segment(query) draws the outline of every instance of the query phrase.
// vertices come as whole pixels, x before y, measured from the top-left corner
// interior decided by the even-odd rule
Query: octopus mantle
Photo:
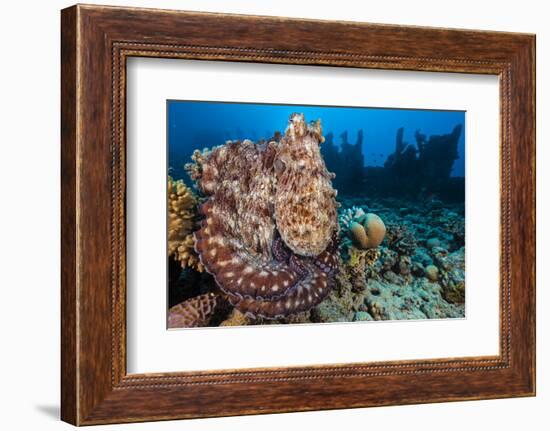
[[[191,169],[191,175],[207,199],[200,209],[204,219],[199,230],[195,232],[195,248],[205,269],[214,276],[218,285],[235,307],[249,317],[277,318],[310,309],[322,301],[332,289],[337,268],[337,204],[331,182],[333,175],[328,172],[320,153],[320,145],[323,141],[320,122],[306,124],[303,115],[292,114],[285,134],[280,140],[256,144],[250,141],[229,142],[208,152],[196,152],[193,158],[196,163]]]

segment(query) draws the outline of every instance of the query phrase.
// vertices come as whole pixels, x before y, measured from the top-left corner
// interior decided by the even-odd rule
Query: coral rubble
[[[431,203],[412,202],[399,199],[369,199],[369,206],[357,206],[358,200],[343,198],[339,219],[342,237],[340,270],[336,278],[336,286],[329,296],[310,312],[312,321],[319,322],[442,318],[464,318],[464,248],[458,246],[454,233],[448,226],[459,226],[464,217],[460,205],[449,207],[441,202]],[[385,238],[376,249],[360,249],[350,236],[349,229],[371,212],[376,212],[387,227]]]
[[[450,177],[454,162],[458,157],[458,143],[462,130],[461,125],[457,125],[450,134],[438,135],[433,135],[428,138],[417,130],[415,134],[416,146],[411,145],[403,140],[403,127],[397,131],[395,150],[387,159],[384,165],[386,173],[382,181],[385,191],[391,190],[395,194],[399,192],[417,194],[426,190],[434,191],[463,200],[465,191],[460,189],[464,182],[458,183]]]

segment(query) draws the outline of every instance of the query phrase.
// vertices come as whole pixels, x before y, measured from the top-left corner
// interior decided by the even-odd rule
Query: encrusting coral
[[[354,291],[359,292],[363,291],[366,287],[367,283],[367,278],[372,275],[373,267],[380,255],[380,250],[376,248],[372,248],[364,250],[352,246],[348,251],[350,258],[347,264],[347,271],[350,282]]]
[[[207,293],[184,301],[179,304],[174,306],[169,309],[168,318],[168,328],[186,328],[207,326],[217,304],[217,296],[213,293]]]
[[[400,255],[412,256],[414,253],[417,246],[416,240],[413,233],[405,225],[392,223],[390,225],[389,223],[386,237],[387,237],[388,248],[395,251]]]
[[[204,268],[194,250],[194,239],[192,233],[196,226],[197,212],[197,206],[198,202],[196,197],[190,188],[186,186],[182,179],[175,181],[170,177],[168,177],[168,256],[172,257],[180,263],[182,267],[189,267],[201,272]]]
[[[308,310],[322,301],[332,289],[338,262],[338,229],[336,193],[331,184],[332,175],[327,170],[320,153],[320,145],[323,141],[320,122],[307,124],[302,114],[293,114],[290,118],[288,128],[280,140],[256,144],[248,140],[229,142],[210,151],[196,152],[193,156],[194,163],[186,168],[207,200],[199,208],[204,219],[195,234],[195,248],[205,269],[213,275],[218,286],[232,304],[247,317],[278,318]]]

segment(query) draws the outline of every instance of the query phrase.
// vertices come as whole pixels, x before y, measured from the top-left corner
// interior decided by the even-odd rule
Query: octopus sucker
[[[279,140],[256,144],[249,140],[228,142],[224,145],[193,154],[195,164],[189,167],[190,173],[205,198],[199,210],[203,218],[199,230],[195,232],[195,250],[208,273],[212,274],[218,286],[236,308],[248,317],[279,318],[312,308],[325,298],[332,288],[338,263],[338,229],[336,193],[331,182],[333,175],[328,172],[320,152],[320,144],[324,141],[320,121],[307,124],[302,114],[293,114],[284,135]]]

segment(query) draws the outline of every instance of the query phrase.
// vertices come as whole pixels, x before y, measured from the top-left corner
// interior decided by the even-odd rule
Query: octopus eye
[[[278,159],[277,159],[274,164],[274,166],[276,174],[279,174],[283,172],[285,167],[285,163],[282,160]]]

